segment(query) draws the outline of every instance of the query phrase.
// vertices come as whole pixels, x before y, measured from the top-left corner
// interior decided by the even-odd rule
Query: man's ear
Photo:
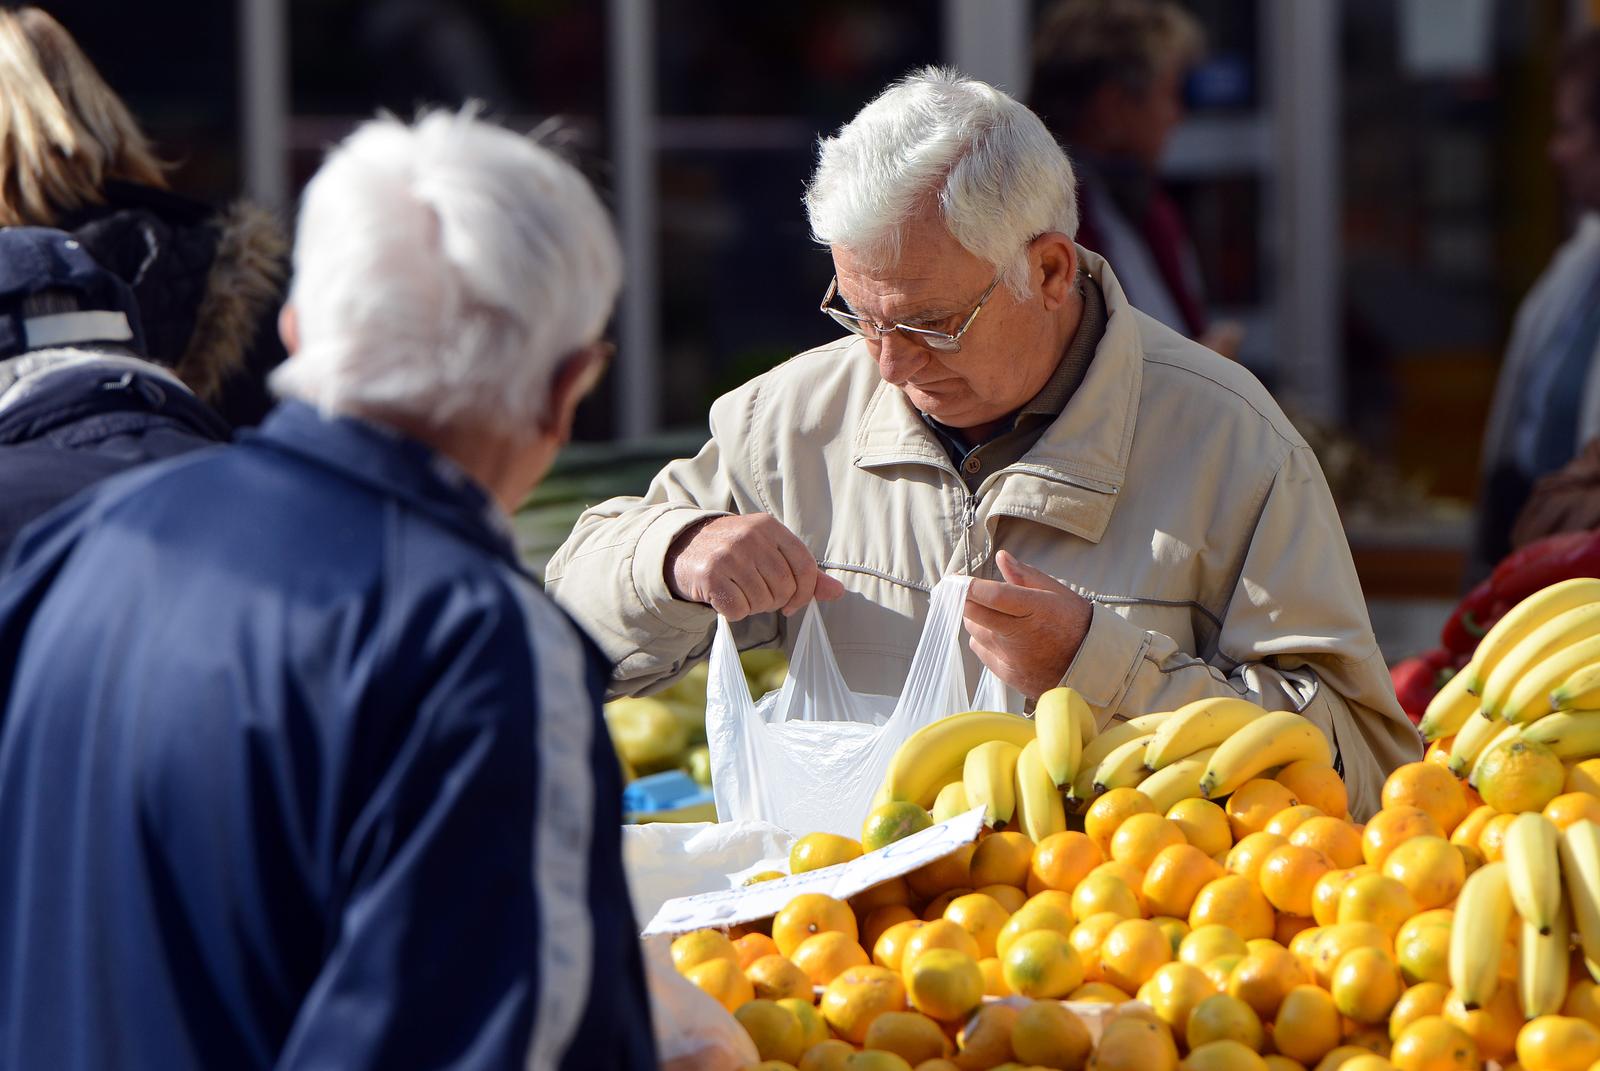
[[[576,409],[581,402],[598,384],[606,371],[608,351],[598,344],[583,348],[565,360],[558,368],[551,382],[545,414],[539,421],[540,430],[546,434],[555,433],[560,444],[569,440]]]
[[[278,319],[278,327],[279,335],[289,356],[293,356],[299,348],[299,337],[297,313],[292,305],[285,304],[281,310]]]
[[[1046,232],[1030,242],[1030,252],[1037,258],[1041,275],[1039,286],[1046,310],[1053,311],[1071,300],[1076,284],[1079,258],[1073,241],[1061,232]]]

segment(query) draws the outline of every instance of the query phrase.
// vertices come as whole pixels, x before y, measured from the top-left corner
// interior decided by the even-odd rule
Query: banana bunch
[[[971,711],[942,719],[916,732],[897,750],[878,793],[877,802],[908,800],[931,811],[936,822],[980,805],[986,807],[988,824],[997,829],[1018,828],[1036,842],[1067,827],[1062,788],[1071,783],[1096,735],[1095,717],[1083,698],[1069,688],[1055,688],[1040,697],[1033,720],[1009,714]]]
[[[1427,742],[1452,736],[1449,763],[1451,770],[1473,783],[1483,758],[1501,743],[1518,738],[1545,744],[1566,761],[1600,756],[1600,578],[1579,578],[1552,585],[1520,602],[1485,635],[1468,665],[1446,683],[1428,706],[1418,727]]]
[[[1521,929],[1517,982],[1524,1013],[1530,1019],[1559,1012],[1568,995],[1570,953],[1576,938],[1590,975],[1600,982],[1600,825],[1583,820],[1562,830],[1538,812],[1520,814],[1507,830],[1502,859],[1479,868],[1468,877],[1455,905],[1448,965],[1450,984],[1470,1012],[1488,1003],[1498,987],[1502,953],[1515,925]]]

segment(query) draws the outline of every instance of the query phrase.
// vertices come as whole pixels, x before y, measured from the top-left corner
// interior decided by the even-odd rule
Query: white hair
[[[613,226],[592,188],[574,167],[535,142],[479,119],[471,106],[458,113],[426,112],[412,126],[387,116],[364,123],[330,154],[304,192],[296,238],[290,303],[296,312],[298,351],[271,375],[274,392],[309,401],[325,412],[388,413],[439,426],[468,423],[512,435],[526,434],[546,409],[550,382],[562,359],[595,340],[609,318],[621,280],[621,253]]]
[[[1074,172],[1068,158],[1035,113],[1002,91],[947,68],[926,67],[889,86],[832,137],[819,139],[819,160],[805,197],[813,237],[822,244],[842,247],[885,268],[899,259],[902,227],[934,197],[944,226],[963,248],[994,266],[1012,293],[1024,298],[1031,290],[1024,245],[1040,234],[1055,231],[1074,238],[1079,224]]]

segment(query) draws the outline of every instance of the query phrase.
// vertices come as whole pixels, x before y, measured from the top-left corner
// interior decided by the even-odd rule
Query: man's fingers
[[[1072,590],[1044,571],[1022,562],[1008,551],[1002,550],[996,554],[996,563],[1002,575],[1008,583],[1032,589],[1065,592]]]
[[[844,595],[846,590],[840,581],[823,572],[819,569],[817,581],[813,597],[820,601],[832,601],[840,598]]]
[[[793,581],[793,587],[781,610],[786,615],[793,614],[811,601],[819,574],[816,563],[805,546],[796,538],[779,538],[777,548],[785,560]]]
[[[965,626],[970,634],[980,632],[992,635],[1004,635],[1016,630],[1019,618],[970,602],[964,607],[963,617]]]
[[[1027,616],[1036,610],[1038,596],[1031,589],[1008,583],[979,579],[974,579],[969,586],[967,605],[977,605],[1014,617]]]
[[[738,584],[729,579],[723,579],[711,590],[707,592],[706,601],[716,612],[731,622],[738,622],[751,614],[751,608],[747,597]]]

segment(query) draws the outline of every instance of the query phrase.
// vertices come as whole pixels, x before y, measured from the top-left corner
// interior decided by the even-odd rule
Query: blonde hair
[[[103,201],[102,186],[111,179],[165,188],[164,168],[124,103],[115,95],[70,35],[54,18],[36,7],[0,10],[0,225],[53,225],[62,214]]]
[[[1117,82],[1136,94],[1143,94],[1163,71],[1191,66],[1201,58],[1206,46],[1204,30],[1192,13],[1170,0],[1059,0],[1042,12],[1034,43],[1034,60],[1029,99],[1034,110],[1047,118],[1058,132],[1070,131],[1094,91],[1107,82]]]

